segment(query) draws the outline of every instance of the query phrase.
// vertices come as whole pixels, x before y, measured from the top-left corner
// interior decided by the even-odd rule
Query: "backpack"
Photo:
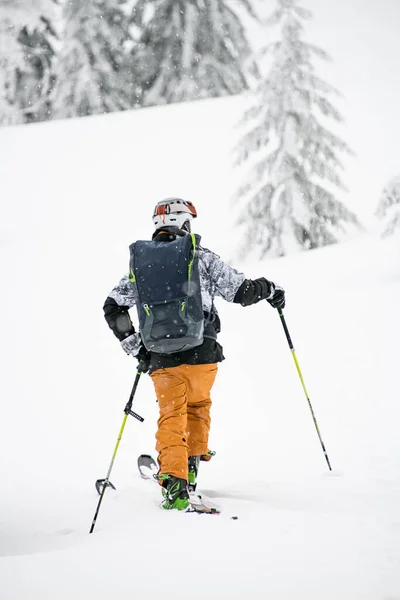
[[[148,351],[165,354],[170,354],[191,349],[203,343],[204,325],[204,316],[202,303],[197,249],[201,238],[194,234],[187,234],[170,241],[138,241],[130,246],[130,280],[135,289],[140,334],[145,347]]]

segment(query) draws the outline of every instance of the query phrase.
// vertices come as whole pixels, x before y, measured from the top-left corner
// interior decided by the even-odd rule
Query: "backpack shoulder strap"
[[[134,268],[134,259],[135,247],[137,242],[133,242],[129,247],[130,253],[129,275],[129,279],[134,285],[136,282],[136,278]]]

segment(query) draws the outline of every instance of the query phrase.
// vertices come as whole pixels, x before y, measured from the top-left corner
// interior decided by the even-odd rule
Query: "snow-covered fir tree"
[[[46,52],[45,45],[40,49],[31,43],[33,39],[43,39],[50,26],[53,17],[54,5],[53,0],[34,0],[27,2],[21,2],[14,0],[0,0],[0,124],[11,124],[20,123],[25,120],[26,109],[30,110],[34,103],[38,106],[47,88],[45,83],[48,79],[48,60],[44,57]],[[36,72],[34,78],[28,82],[25,76],[33,67]],[[28,51],[25,44],[29,39],[31,47]],[[34,65],[36,58],[38,62]],[[32,61],[32,65],[28,64]]]
[[[397,176],[389,182],[389,183],[385,188],[380,199],[376,213],[377,217],[383,222],[383,236],[392,235],[400,229],[400,176]]]
[[[88,115],[116,111],[129,108],[130,84],[124,68],[124,45],[129,39],[128,20],[124,14],[119,0],[68,0],[64,5],[64,30],[62,36],[62,44],[55,69],[55,84],[52,96],[52,109],[54,118],[63,118]]]
[[[256,18],[250,0],[235,0],[235,4],[228,0],[138,0],[133,10],[133,21],[141,32],[139,48],[134,50],[134,59],[139,68],[144,95],[143,102],[146,106],[234,94],[247,89],[250,77],[257,74],[257,68],[242,19],[244,15]]]
[[[25,26],[20,33],[18,40],[23,47],[24,55],[24,70],[18,69],[17,84],[17,93],[18,103],[24,115],[25,122],[43,121],[49,118],[51,110],[50,103],[50,96],[54,80],[52,69],[55,55],[54,43],[56,39],[55,30],[49,17],[45,13],[42,17],[43,25],[40,29],[36,28],[32,32]]]
[[[350,153],[348,146],[324,126],[329,119],[340,122],[342,117],[328,98],[338,92],[318,76],[313,65],[313,58],[329,59],[325,51],[303,41],[303,21],[311,17],[311,13],[298,5],[298,0],[277,0],[277,6],[267,23],[278,32],[277,40],[264,49],[265,72],[252,99],[252,107],[245,113],[242,123],[245,131],[237,150],[237,164],[250,163],[252,167],[247,179],[236,196],[245,203],[239,222],[245,226],[246,232],[243,255],[255,248],[260,253],[281,256],[298,249],[310,249],[336,242],[345,225],[358,226],[358,219],[335,197],[335,188],[346,189],[340,176],[343,168],[339,158],[339,153]]]

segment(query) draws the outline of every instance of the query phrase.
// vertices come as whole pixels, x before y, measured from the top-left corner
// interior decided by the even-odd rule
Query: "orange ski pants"
[[[158,453],[159,472],[188,480],[188,457],[206,454],[209,450],[208,441],[211,421],[210,416],[211,401],[210,394],[217,372],[217,364],[201,364],[197,365],[182,365],[175,367],[156,370],[151,375],[154,385],[159,405],[160,415],[158,422],[157,440],[156,449]]]

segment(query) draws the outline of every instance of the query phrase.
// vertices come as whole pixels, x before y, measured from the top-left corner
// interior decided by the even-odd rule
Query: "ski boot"
[[[204,461],[208,462],[216,453],[215,451],[209,451],[203,455],[194,456],[190,456],[188,460],[188,484],[189,482],[188,488],[190,493],[195,492],[197,484],[197,478],[199,467],[200,461]]]
[[[189,493],[196,491],[197,481],[197,476],[200,462],[201,458],[200,456],[190,456],[188,460],[188,484]]]
[[[186,510],[190,507],[188,488],[186,480],[175,477],[168,474],[162,474],[158,476],[159,481],[162,482],[162,492],[164,499],[161,505],[163,509],[169,510],[173,509],[180,510]]]

